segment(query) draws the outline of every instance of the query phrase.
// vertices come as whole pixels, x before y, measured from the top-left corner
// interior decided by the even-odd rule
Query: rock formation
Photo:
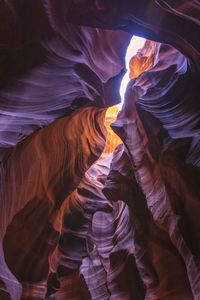
[[[198,100],[200,92],[200,31],[199,27],[200,7],[198,2],[184,0],[175,2],[156,0],[93,1],[89,0],[76,1],[70,0],[3,0],[0,4],[1,27],[0,32],[0,110],[1,114],[0,123],[0,300],[99,300],[200,300],[200,189],[199,185],[200,175],[200,105]],[[129,42],[133,34],[147,38],[146,44],[130,60],[130,81],[125,92],[125,101],[121,110],[117,106],[120,102],[119,88],[125,69],[124,57]]]

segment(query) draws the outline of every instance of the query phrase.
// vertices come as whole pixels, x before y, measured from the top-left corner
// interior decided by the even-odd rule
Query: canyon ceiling
[[[200,4],[198,0],[139,0],[0,0],[0,214],[0,300],[149,300],[200,300],[200,88]],[[125,54],[133,34],[147,39],[144,45],[130,61],[130,81],[125,92],[125,101],[120,112],[118,106],[120,102],[119,86],[125,73]]]

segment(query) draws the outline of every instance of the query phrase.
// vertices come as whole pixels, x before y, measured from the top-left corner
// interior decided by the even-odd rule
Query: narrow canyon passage
[[[1,26],[0,31],[0,249],[0,300],[191,300],[200,300],[200,223],[199,219],[200,207],[200,151],[199,135],[200,117],[199,87],[200,37],[199,23],[200,9],[198,3],[184,0],[173,4],[169,1],[108,1],[100,0],[96,1],[4,0],[0,3]]]

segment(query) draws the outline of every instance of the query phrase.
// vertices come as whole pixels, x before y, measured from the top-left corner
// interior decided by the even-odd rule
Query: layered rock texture
[[[200,75],[200,31],[199,27],[200,7],[197,1],[172,1],[99,0],[95,1],[49,0],[2,0],[0,4],[1,25],[0,30],[0,200],[0,300],[180,300],[200,300],[200,134]],[[125,102],[120,110],[119,84],[125,72],[125,53],[133,33],[148,39],[130,62],[130,80],[125,93]]]

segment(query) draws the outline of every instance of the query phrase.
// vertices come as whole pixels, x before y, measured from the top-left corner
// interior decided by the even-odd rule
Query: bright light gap
[[[120,110],[124,102],[124,97],[127,86],[130,80],[130,61],[133,56],[137,54],[138,50],[142,48],[143,47],[146,40],[147,39],[136,36],[133,36],[130,41],[129,46],[128,46],[125,58],[125,63],[127,72],[125,74],[121,82],[120,88],[119,92],[120,92],[121,99],[121,103],[119,104],[119,108]]]

